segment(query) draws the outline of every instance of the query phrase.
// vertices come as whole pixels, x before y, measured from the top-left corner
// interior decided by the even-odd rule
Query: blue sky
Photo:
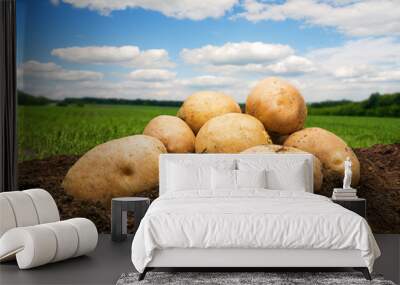
[[[112,1],[80,0],[17,0],[17,39],[19,74],[18,87],[30,93],[56,98],[87,96],[129,98],[174,99],[181,100],[199,89],[220,90],[243,102],[251,88],[258,80],[270,76],[278,76],[286,79],[298,87],[307,101],[346,99],[361,100],[373,92],[391,92],[400,90],[400,5],[398,1],[384,1],[375,7],[377,1],[337,0],[256,1],[219,0],[198,2],[171,0],[167,6],[164,1],[116,0]],[[375,17],[384,17],[385,21],[377,21]]]

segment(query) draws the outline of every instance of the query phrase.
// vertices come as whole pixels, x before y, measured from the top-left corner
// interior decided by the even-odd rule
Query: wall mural
[[[345,160],[351,163],[352,184],[357,190],[357,195],[367,199],[368,220],[375,233],[400,233],[400,37],[385,24],[374,23],[374,29],[367,29],[354,24],[353,17],[360,17],[367,21],[374,19],[353,11],[358,9],[357,3],[332,5],[309,0],[310,9],[292,9],[289,3],[250,1],[205,1],[179,2],[163,5],[163,1],[142,1],[18,0],[17,5],[18,120],[18,144],[19,148],[18,181],[20,189],[39,187],[48,190],[56,200],[62,219],[79,216],[89,218],[95,222],[100,232],[110,232],[110,198],[121,196],[145,196],[154,199],[158,194],[158,156],[162,153],[279,153],[308,152],[314,154],[314,189],[316,193],[330,197],[334,188],[342,186]],[[342,13],[340,20],[326,20],[334,13]],[[304,11],[320,11],[315,16]]]

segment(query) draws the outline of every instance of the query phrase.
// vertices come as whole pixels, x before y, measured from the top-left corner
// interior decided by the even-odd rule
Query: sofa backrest
[[[305,191],[313,193],[313,156],[310,154],[298,154],[286,153],[284,154],[161,154],[159,160],[159,195],[165,194],[168,190],[168,169],[171,163],[182,164],[188,167],[194,167],[198,166],[205,167],[209,166],[214,167],[217,165],[222,163],[226,165],[231,162],[237,170],[237,165],[241,162],[254,162],[265,165],[267,169],[272,168],[276,171],[281,171],[286,174],[291,169],[286,167],[292,163],[305,163],[305,171],[306,187]]]
[[[48,192],[42,189],[31,189],[27,190],[21,191],[4,192],[0,193],[0,237],[7,231],[12,228],[19,227],[29,226],[46,223],[55,222],[60,220],[58,209],[54,200]]]

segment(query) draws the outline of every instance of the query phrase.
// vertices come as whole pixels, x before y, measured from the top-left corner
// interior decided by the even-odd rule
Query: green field
[[[131,106],[115,106],[85,105],[84,107],[74,106],[63,107],[48,105],[46,106],[19,106],[18,111],[18,120],[19,160],[24,160],[36,158],[42,158],[54,155],[67,154],[82,154],[94,146],[115,138],[141,133],[147,122],[152,118],[161,114],[176,115],[177,107]],[[400,118],[355,117],[333,116],[308,116],[307,127],[316,126],[330,130],[341,137],[352,147],[364,147],[379,143],[386,144],[400,142]]]

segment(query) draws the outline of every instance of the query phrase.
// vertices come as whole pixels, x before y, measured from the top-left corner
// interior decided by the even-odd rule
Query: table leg
[[[124,214],[122,213],[125,213],[125,218],[126,216],[126,211],[123,211],[122,203],[112,202],[111,209],[112,214],[111,217],[111,236],[113,241],[123,241],[126,237],[126,233],[124,238],[123,231],[123,223],[124,217],[123,219]],[[125,219],[125,234],[126,232],[126,217]]]
[[[125,210],[122,210],[122,214],[121,215],[122,219],[121,224],[121,235],[123,240],[125,240],[127,236],[127,210],[123,209]]]

